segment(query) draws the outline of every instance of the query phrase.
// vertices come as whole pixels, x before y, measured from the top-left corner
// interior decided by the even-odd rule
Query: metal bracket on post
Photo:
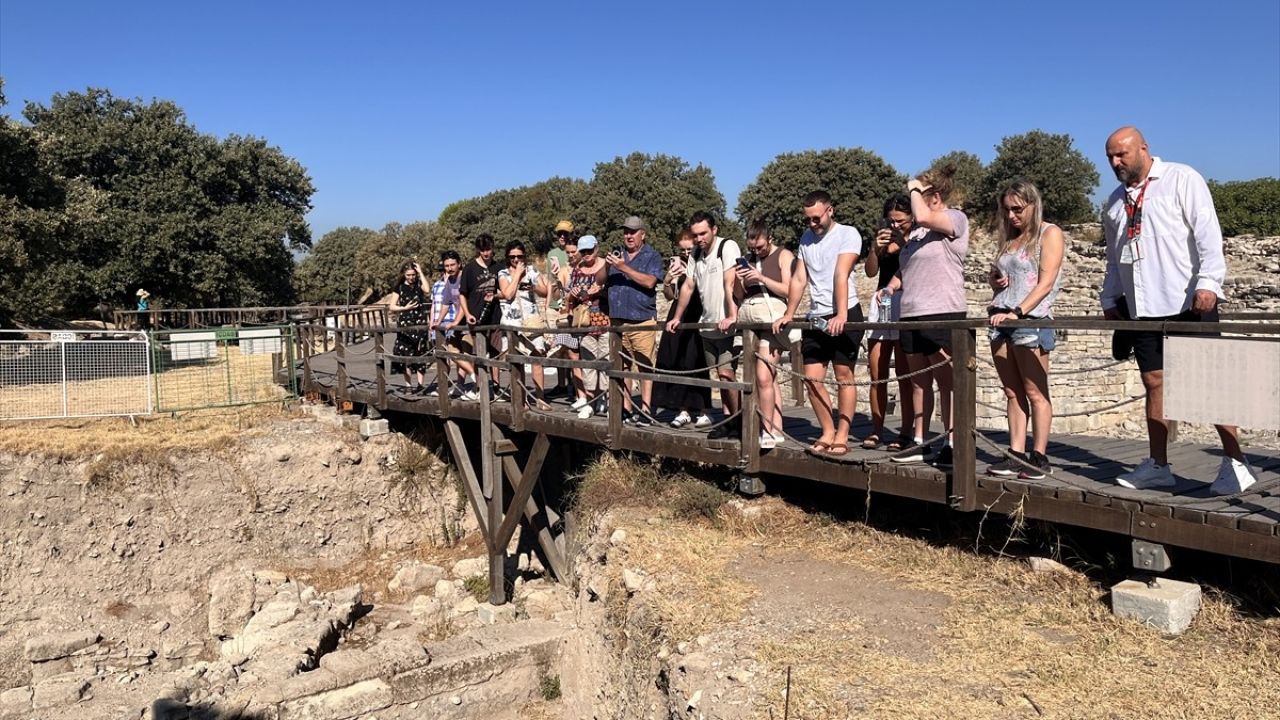
[[[766,486],[758,475],[742,473],[737,477],[737,489],[740,494],[747,496],[753,497],[761,495],[766,492]]]
[[[1138,539],[1132,539],[1132,564],[1135,569],[1151,572],[1165,572],[1171,568],[1171,561],[1163,545]]]

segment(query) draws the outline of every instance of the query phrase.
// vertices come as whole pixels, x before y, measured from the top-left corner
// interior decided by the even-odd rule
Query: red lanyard
[[[1128,192],[1124,194],[1125,211],[1128,218],[1126,232],[1127,239],[1132,240],[1136,237],[1141,235],[1142,223],[1142,208],[1144,201],[1145,192],[1150,182],[1150,177],[1143,184],[1135,200],[1130,200]]]

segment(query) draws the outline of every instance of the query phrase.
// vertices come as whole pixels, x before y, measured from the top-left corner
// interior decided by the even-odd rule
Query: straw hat
[[[150,298],[150,293],[144,289],[139,288],[136,293],[136,296],[140,298]]]

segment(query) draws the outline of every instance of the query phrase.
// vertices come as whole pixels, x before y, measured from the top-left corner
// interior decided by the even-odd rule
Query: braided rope
[[[1061,414],[1054,413],[1054,419],[1084,416],[1087,416],[1112,410],[1131,404],[1139,400],[1143,400],[1144,396],[1139,395],[1102,407]],[[976,404],[985,408],[1002,413],[1007,413],[1007,407],[1002,407],[981,401],[975,400]]]
[[[677,370],[660,368],[641,361],[620,348],[617,350],[624,360],[628,361],[641,368],[661,374],[672,375],[694,375],[700,373],[704,374],[711,370],[726,366],[738,361],[738,357],[732,357],[728,360],[710,366],[697,368],[692,370]]]
[[[1113,361],[1092,367],[1063,370],[1056,369],[1051,372],[1055,376],[1081,374],[1089,372],[1095,372],[1111,368],[1120,365],[1128,363],[1129,359]],[[985,355],[975,353],[975,357],[981,362],[987,366],[994,367],[994,361]]]
[[[902,375],[891,375],[887,378],[876,380],[846,382],[837,380],[814,380],[805,375],[796,373],[786,366],[779,363],[775,363],[761,356],[756,356],[770,367],[793,377],[802,377],[806,382],[826,385],[831,387],[850,386],[868,386],[902,381],[921,374],[927,373],[951,363],[951,358],[947,358],[925,368]]]

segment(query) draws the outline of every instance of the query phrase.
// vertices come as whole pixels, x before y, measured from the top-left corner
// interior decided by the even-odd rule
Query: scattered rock
[[[610,535],[609,541],[610,545],[617,547],[626,542],[627,534],[624,529],[618,528]]]
[[[35,686],[32,699],[33,707],[38,710],[77,703],[88,695],[90,683],[81,677],[75,676],[62,675],[42,681]]]
[[[1062,573],[1072,573],[1070,568],[1054,560],[1048,558],[1032,556],[1027,559],[1030,567],[1034,572],[1045,573],[1051,573],[1055,572]]]
[[[95,631],[72,631],[68,632],[45,635],[27,640],[24,645],[24,655],[30,662],[42,662],[67,657],[77,651],[95,644],[100,640],[101,635]]]
[[[488,559],[485,557],[478,557],[461,560],[455,563],[450,571],[454,578],[463,579],[479,575],[486,575],[488,571]]]
[[[624,586],[629,593],[633,594],[639,591],[643,587],[646,577],[642,571],[638,570],[625,569],[621,572]]]
[[[445,570],[439,566],[413,561],[400,567],[388,585],[388,589],[394,592],[415,592],[425,588],[434,586],[445,577]]]
[[[417,622],[421,622],[434,620],[439,617],[444,607],[441,602],[437,598],[424,595],[415,596],[411,609],[411,614]]]
[[[224,570],[212,576],[209,582],[208,626],[210,634],[218,638],[230,637],[239,633],[253,613],[254,595],[254,582],[252,576],[240,570]]]
[[[32,686],[21,686],[0,692],[0,716],[21,715],[31,708],[33,690]]]
[[[273,448],[271,452],[271,456],[275,461],[283,463],[289,461],[291,458],[291,452],[288,446],[279,445]]]

